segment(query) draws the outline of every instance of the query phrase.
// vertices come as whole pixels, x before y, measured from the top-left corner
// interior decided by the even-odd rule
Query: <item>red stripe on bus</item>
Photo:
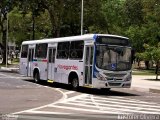
[[[47,59],[43,59],[42,62],[48,62],[48,60]]]

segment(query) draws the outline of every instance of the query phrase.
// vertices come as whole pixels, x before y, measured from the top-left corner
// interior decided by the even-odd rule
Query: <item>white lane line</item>
[[[100,107],[98,103],[94,100],[93,95],[89,96],[91,97],[92,102],[99,110],[103,110],[102,107]]]
[[[48,88],[53,89],[61,93],[62,93],[63,97],[62,95],[62,98],[57,101],[53,103],[42,106],[30,109],[17,112],[13,113],[10,114],[19,114],[29,112],[33,112],[33,111],[47,107],[51,105],[53,105],[65,100],[66,98],[67,100],[67,95],[62,91],[61,90],[48,87]]]
[[[69,91],[65,92],[66,95],[71,94],[76,92],[74,91]]]
[[[61,106],[55,105],[51,105],[48,107],[52,107],[59,108],[66,109],[79,111],[83,111],[93,113],[91,112],[100,113],[105,113],[116,114],[120,114],[123,112],[115,111],[103,111],[99,110],[87,109],[80,108],[76,107],[78,108],[73,107]]]
[[[137,106],[146,107],[150,107],[159,108],[160,110],[160,106],[154,105],[141,104],[137,104],[135,101],[135,103],[131,103],[119,102],[114,101],[110,100],[105,101],[107,100],[94,100],[97,102],[107,103],[112,104],[125,105],[130,105]],[[86,101],[90,101],[90,99],[86,98],[85,99]],[[81,101],[81,100],[85,100],[82,98],[81,99],[77,99]]]
[[[97,104],[101,107],[99,108],[103,108],[101,109],[103,110],[109,107],[118,109],[121,108],[125,108],[139,110],[143,109],[149,111],[153,112],[152,111],[160,112],[160,110],[158,107],[157,109],[153,108],[144,107],[134,106],[135,107],[131,106],[118,105],[112,104],[107,104],[99,103]],[[72,104],[78,105],[78,104],[84,104],[82,105],[91,104],[91,102],[87,102],[83,101],[84,102],[82,103],[82,101],[72,101]],[[89,105],[92,106],[94,105]],[[66,104],[65,102],[64,104]]]
[[[160,114],[160,112],[154,111],[146,111],[142,110],[144,111],[130,109],[126,109],[122,106],[121,108],[113,108],[112,105],[109,109],[109,107],[103,107],[102,106],[103,110],[99,110],[101,113],[110,111],[111,113],[111,111],[114,112],[120,112],[123,113],[123,112],[127,113],[125,112],[130,113],[134,113],[132,112],[139,113],[145,113],[150,114],[148,113],[153,114]],[[73,105],[78,107],[74,108],[74,110],[79,110],[84,111],[89,110],[90,112],[90,110],[94,111],[93,108],[96,109],[94,108],[98,108],[92,105],[85,105],[81,103],[64,103],[64,105],[68,104],[66,105]],[[63,107],[63,109],[66,108],[66,109],[70,109],[70,107],[55,105],[51,105],[50,107]],[[84,108],[80,108],[77,106],[84,107],[88,107],[86,109]],[[119,107],[118,105],[117,107]],[[101,112],[102,111],[104,112]]]
[[[64,103],[69,101],[73,101],[77,99],[83,98],[89,95],[87,94],[80,94],[82,95],[78,95],[67,99],[63,99],[65,100],[58,102],[60,103]],[[65,94],[65,93],[64,92],[64,94]]]
[[[145,104],[153,104],[154,105],[158,103],[148,102],[142,101],[134,99],[127,98],[129,99],[124,98],[118,99],[113,98],[115,97],[108,97],[106,98],[94,96],[95,99],[107,100],[118,101],[126,102],[130,102],[133,103],[131,102],[135,103],[135,102],[140,104],[144,103]],[[126,99],[125,101],[124,99],[125,99]]]

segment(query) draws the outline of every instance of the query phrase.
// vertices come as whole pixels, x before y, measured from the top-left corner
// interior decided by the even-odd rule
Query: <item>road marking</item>
[[[112,104],[108,104],[98,103],[98,104],[101,109],[99,110],[117,110],[117,109],[122,111],[131,112],[140,112],[142,111],[138,111],[143,109],[146,110],[147,109],[151,111],[155,111],[160,112],[160,109],[148,108],[149,107],[144,108],[146,107],[140,107],[136,106],[134,107],[130,106],[116,105]],[[90,102],[84,102],[84,100],[82,104],[82,101],[75,101],[73,102],[72,100],[72,103],[63,103],[66,104],[75,105],[79,106],[90,107],[92,108],[93,106],[95,109],[95,106],[91,105],[86,105],[92,103]],[[126,108],[128,109],[123,109]]]
[[[141,104],[149,104],[154,105],[158,103],[151,102],[147,102],[134,99],[128,98],[127,99],[123,97],[124,98],[120,97],[112,97],[112,96],[104,98],[100,97],[94,96],[94,98],[103,100],[107,100],[118,101],[122,102],[121,101],[123,102],[134,103],[136,103],[134,102]],[[116,98],[121,98],[119,99]]]
[[[52,105],[49,107],[54,107],[58,108],[67,109],[81,111],[91,112],[100,113],[106,113],[110,114],[108,113],[113,114],[119,114],[123,112],[116,111],[118,112],[112,111],[103,111],[99,110],[87,109],[75,107],[59,106],[57,105]],[[93,105],[92,107],[94,107]]]
[[[137,105],[143,107],[152,107],[159,108],[160,110],[160,106],[154,105],[140,104],[136,102],[134,103],[118,102],[120,101],[116,100],[118,101],[106,100],[95,100],[93,101],[100,102],[108,104],[114,104],[127,105],[134,105],[132,106],[136,105],[137,107]],[[90,99],[89,98],[85,98],[86,101],[90,101]],[[78,100],[81,101],[83,99],[84,101],[84,98]]]
[[[66,95],[71,94],[76,92],[74,91],[69,91],[65,92]]]
[[[87,114],[91,113],[91,114],[95,113],[110,114],[129,114],[134,113],[153,114],[160,114],[160,105],[156,103],[153,103],[142,101],[139,100],[122,97],[112,96],[106,97],[104,98],[103,96],[101,97],[93,95],[85,94],[78,95],[70,98],[67,98],[67,94],[70,94],[75,92],[73,91],[69,91],[67,92],[63,92],[65,98],[54,103],[44,106],[32,109],[25,111],[25,113],[37,113],[42,114],[40,113],[49,114],[56,113],[54,112],[47,111],[47,107],[48,108],[59,108],[65,110],[70,110],[71,113],[69,113],[65,112],[68,114],[73,114],[75,110],[76,111],[83,112],[87,112]],[[42,107],[46,109],[45,111],[41,111]],[[55,112],[59,112],[57,114],[62,112],[58,111]],[[57,109],[53,109],[55,110]],[[63,111],[62,113],[63,114]]]
[[[102,107],[99,106],[99,102],[98,104],[94,99],[93,95],[91,95],[92,104],[93,102],[94,104],[98,109],[99,107],[99,110],[103,110]]]

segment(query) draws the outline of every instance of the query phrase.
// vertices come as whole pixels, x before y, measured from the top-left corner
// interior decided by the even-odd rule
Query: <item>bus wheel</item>
[[[71,84],[73,89],[77,89],[79,87],[78,78],[73,78],[73,81],[72,79]]]
[[[39,72],[36,72],[34,75],[34,81],[35,83],[39,83],[40,81],[40,77]]]

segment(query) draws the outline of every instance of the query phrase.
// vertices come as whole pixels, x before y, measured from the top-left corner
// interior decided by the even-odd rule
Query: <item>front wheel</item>
[[[73,89],[77,89],[79,87],[79,83],[77,78],[74,78],[71,83]]]
[[[36,72],[34,76],[34,81],[35,83],[39,83],[40,81],[40,77],[39,72]]]

